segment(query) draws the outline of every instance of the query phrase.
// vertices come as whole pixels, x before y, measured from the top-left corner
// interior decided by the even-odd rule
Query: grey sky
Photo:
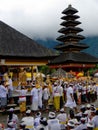
[[[78,14],[80,17],[79,21],[83,22],[81,23],[83,24],[79,26],[84,29],[83,35],[97,35],[98,37],[98,0],[0,0],[0,20],[11,26],[24,34],[32,38],[44,38],[44,39],[48,37],[56,39],[60,34],[57,31],[61,28],[60,23],[63,21],[60,19],[63,15],[61,13],[68,5],[69,4],[71,3],[73,7],[74,7],[79,10]]]

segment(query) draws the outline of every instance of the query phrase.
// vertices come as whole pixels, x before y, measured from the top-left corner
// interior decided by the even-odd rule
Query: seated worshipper
[[[4,130],[4,125],[0,123],[0,130]]]
[[[54,112],[49,112],[48,127],[48,129],[51,130],[61,130],[59,120],[57,118],[56,120],[56,116]]]
[[[48,130],[48,126],[47,119],[45,117],[41,117],[40,122],[40,123],[36,128],[36,130]]]
[[[94,117],[93,115],[93,118],[91,120],[94,125],[94,130],[98,130],[98,111],[97,109]]]
[[[19,120],[17,115],[14,113],[14,109],[12,108],[10,108],[9,111],[9,113],[7,117],[7,124],[10,122],[14,122],[13,123],[13,128],[17,129],[18,124]],[[11,123],[11,124],[12,124],[12,123]]]
[[[78,125],[79,123],[76,117],[75,116],[74,111],[71,109],[70,108],[69,115],[68,119],[74,122],[75,125]]]
[[[40,123],[41,116],[41,112],[37,112],[36,116],[34,120],[34,128],[36,128]]]
[[[84,112],[86,111],[86,107],[83,105],[82,105],[79,110],[79,112],[75,114],[75,116],[78,120],[79,122],[81,118],[82,117]]]
[[[69,120],[67,124],[67,130],[74,130],[75,126],[74,122],[71,120]]]
[[[96,108],[95,107],[91,107],[91,113],[90,117],[91,121],[92,119],[96,114]]]
[[[26,117],[23,117],[21,121],[24,122],[25,126],[25,128],[29,128],[27,129],[32,130],[34,129],[34,119],[31,115],[31,110],[27,110],[26,113]]]
[[[25,126],[26,127],[24,120],[23,122],[20,122],[19,130],[26,130]],[[28,130],[29,130],[29,129],[28,128]]]
[[[64,110],[64,109],[63,107],[60,111],[60,115],[59,113],[56,118],[58,119],[61,126],[61,130],[65,130],[66,125],[67,121],[68,120],[67,115]]]
[[[88,112],[88,116],[90,119],[91,112],[91,108],[90,110],[91,106],[90,104],[87,104],[86,109],[87,114]]]
[[[94,126],[92,122],[88,122],[87,125],[87,130],[94,130]]]
[[[7,124],[7,128],[4,130],[16,130],[16,128],[14,126],[14,122],[10,121],[12,122],[10,122]]]
[[[80,125],[77,126],[73,129],[76,130],[87,130],[86,120],[87,119],[83,117],[82,116]]]
[[[88,113],[89,112],[85,111],[82,116],[86,118],[86,123],[89,122],[90,122],[90,117],[88,117]]]

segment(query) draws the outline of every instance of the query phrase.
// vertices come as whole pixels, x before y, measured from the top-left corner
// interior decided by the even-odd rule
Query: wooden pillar
[[[31,80],[33,80],[33,75],[34,71],[33,70],[33,66],[31,66]]]

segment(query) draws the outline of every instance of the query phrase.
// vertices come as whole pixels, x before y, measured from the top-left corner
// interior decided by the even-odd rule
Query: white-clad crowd
[[[98,128],[98,121],[97,123],[98,115],[98,110],[92,105],[88,104],[88,106],[86,107],[82,106],[78,112],[77,105],[77,104],[81,105],[83,103],[89,103],[93,102],[97,99],[97,95],[98,87],[94,81],[90,80],[89,82],[83,81],[73,80],[75,81],[68,81],[66,82],[60,79],[52,83],[50,88],[49,89],[49,84],[43,83],[45,84],[39,84],[39,88],[37,85],[36,81],[32,81],[31,84],[32,88],[30,92],[30,104],[31,106],[29,110],[26,110],[26,95],[28,90],[24,88],[26,87],[22,83],[20,89],[16,89],[15,91],[19,93],[20,112],[26,112],[26,116],[21,119],[21,122],[19,126],[18,116],[13,113],[15,112],[11,109],[8,116],[7,121],[7,126],[6,130],[17,130],[15,129],[30,130],[56,130],[54,129],[61,130],[87,130],[91,129],[97,130]],[[0,86],[0,101],[1,109],[5,108],[7,104],[7,97],[9,88],[9,84],[7,84],[3,81]],[[45,117],[38,111],[45,109],[43,110],[49,109],[49,100],[52,100],[52,105],[54,106],[53,111],[56,111],[54,112],[50,112],[45,114],[49,115]],[[32,113],[37,115],[35,116],[30,114]],[[61,112],[59,113],[54,113],[56,112]]]
[[[52,111],[46,114],[44,113],[38,112],[34,115],[30,109],[27,110],[25,116],[20,119],[18,117],[14,112],[14,109],[12,108],[9,109],[9,113],[7,117],[7,128],[4,128],[0,123],[0,130],[98,130],[98,112],[97,108],[93,105],[87,104],[86,106],[82,105],[77,113],[74,113],[73,109],[70,109],[69,114],[67,114],[63,107],[60,111],[61,112],[56,113]]]

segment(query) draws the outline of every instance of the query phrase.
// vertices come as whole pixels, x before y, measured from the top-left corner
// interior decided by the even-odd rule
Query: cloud
[[[79,21],[80,21],[83,23],[79,26],[84,29],[83,35],[98,35],[98,23],[97,25],[98,17],[97,13],[98,11],[98,0],[0,0],[0,20],[11,26],[24,34],[32,38],[44,38],[44,39],[48,37],[56,39],[60,34],[57,31],[61,28],[60,23],[63,21],[60,19],[62,16],[61,12],[66,8],[69,6],[67,5],[71,3],[73,7],[75,7],[80,12],[76,15],[80,15],[80,17]]]

